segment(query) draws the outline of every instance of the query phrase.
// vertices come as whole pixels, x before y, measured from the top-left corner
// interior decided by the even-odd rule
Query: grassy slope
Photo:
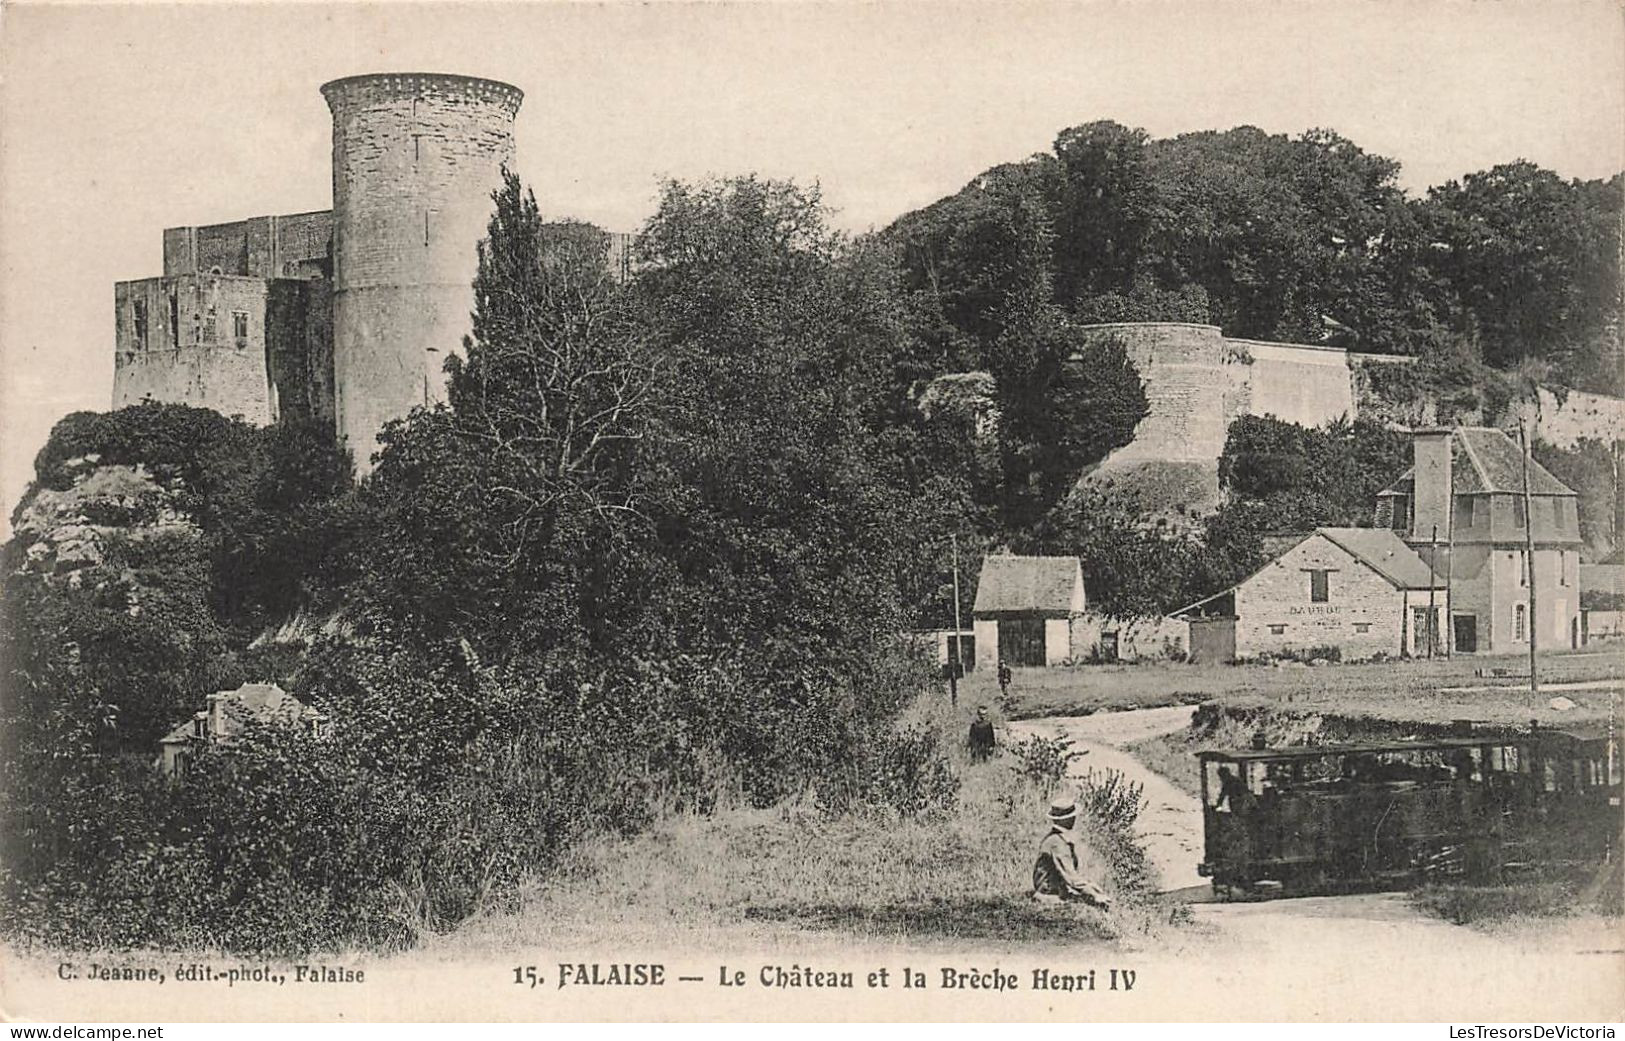
[[[1045,830],[1047,795],[1017,778],[1006,755],[987,763],[970,763],[961,745],[970,710],[938,704],[913,712],[910,722],[937,727],[963,783],[957,807],[926,819],[904,820],[879,812],[829,816],[810,806],[725,809],[710,817],[682,816],[662,820],[635,838],[605,837],[573,854],[564,872],[531,890],[518,914],[485,916],[439,942],[454,949],[571,944],[757,942],[770,937],[776,946],[826,929],[871,942],[964,941],[1132,945],[1163,930],[1170,914],[1147,895],[1119,892],[1110,914],[1079,905],[1042,906],[1028,897],[1032,861]]]

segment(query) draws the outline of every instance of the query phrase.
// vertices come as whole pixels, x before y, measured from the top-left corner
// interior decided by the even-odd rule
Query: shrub
[[[1154,871],[1135,835],[1135,826],[1143,806],[1143,785],[1127,782],[1122,773],[1114,770],[1096,771],[1091,769],[1080,779],[1077,797],[1080,820],[1087,822],[1097,849],[1107,860],[1115,885],[1121,893],[1147,898],[1154,890]]]
[[[927,727],[910,727],[879,733],[858,750],[851,768],[834,781],[818,786],[818,803],[827,810],[846,810],[857,804],[883,809],[907,818],[931,811],[951,808],[956,802],[961,781],[940,749],[937,732]]]
[[[1008,747],[1015,760],[1010,767],[1018,776],[1047,793],[1053,792],[1067,776],[1072,762],[1085,754],[1071,749],[1072,740],[1063,736],[1050,738],[1033,735]]]

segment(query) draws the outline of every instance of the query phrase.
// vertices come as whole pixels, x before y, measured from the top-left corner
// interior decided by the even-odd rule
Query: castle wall
[[[278,418],[297,418],[331,424],[334,419],[331,286],[324,280],[277,279],[269,283],[266,325],[267,335],[265,356],[270,387]]]
[[[1307,427],[1320,427],[1342,416],[1354,417],[1356,408],[1347,353],[1339,349],[1307,345],[1228,340],[1228,344],[1245,349],[1251,360],[1246,380],[1249,390],[1244,414],[1273,417]]]
[[[389,74],[339,79],[322,87],[333,114],[335,412],[338,431],[354,453],[359,471],[367,472],[382,424],[444,396],[444,358],[459,349],[473,310],[472,281],[477,269],[476,243],[483,238],[492,208],[490,193],[501,184],[501,168],[514,158],[512,125],[523,94],[507,84],[464,77],[416,74]]]
[[[1215,461],[1221,453],[1226,435],[1226,398],[1232,378],[1226,368],[1224,341],[1217,326],[1176,323],[1121,323],[1086,327],[1083,333],[1090,341],[1119,343],[1135,366],[1143,381],[1150,411],[1136,429],[1133,442],[1113,453],[1108,462],[1118,464],[1146,461]]]
[[[326,270],[332,227],[332,211],[315,211],[297,214],[264,216],[215,225],[171,228],[164,230],[164,275],[214,274],[266,277],[312,277]]]
[[[115,331],[116,345],[113,407],[117,408],[151,399],[208,408],[258,424],[273,423],[277,415],[268,380],[264,347],[267,291],[265,280],[225,276],[176,276],[115,284]],[[243,337],[236,336],[239,315],[246,326]]]

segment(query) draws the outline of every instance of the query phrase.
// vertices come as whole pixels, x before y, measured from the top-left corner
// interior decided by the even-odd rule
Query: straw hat
[[[1075,819],[1077,813],[1075,801],[1069,798],[1057,797],[1051,804],[1047,812],[1048,818],[1053,822],[1058,822]]]

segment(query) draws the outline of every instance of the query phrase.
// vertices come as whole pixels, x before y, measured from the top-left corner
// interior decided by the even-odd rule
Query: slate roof
[[[1040,612],[1064,617],[1072,611],[1074,586],[1082,580],[1079,558],[1070,556],[990,556],[983,560],[973,614],[1008,612]]]
[[[1484,427],[1459,427],[1452,430],[1452,479],[1455,494],[1488,493],[1522,494],[1521,452],[1515,440],[1501,430]],[[1532,458],[1529,469],[1530,494],[1534,495],[1571,496],[1577,495]],[[1413,494],[1414,466],[1406,471],[1379,495]]]
[[[1380,528],[1338,528],[1322,527],[1317,532],[1372,568],[1399,589],[1428,589],[1440,581],[1423,559],[1393,531]]]
[[[1343,528],[1321,527],[1314,531],[1375,570],[1399,590],[1442,588],[1442,582],[1433,573],[1424,560],[1393,531],[1379,528]],[[1239,582],[1219,592],[1169,612],[1169,617],[1182,617],[1192,610],[1234,593],[1240,587],[1259,575],[1280,557],[1311,535],[1305,535],[1271,553],[1265,565]]]

